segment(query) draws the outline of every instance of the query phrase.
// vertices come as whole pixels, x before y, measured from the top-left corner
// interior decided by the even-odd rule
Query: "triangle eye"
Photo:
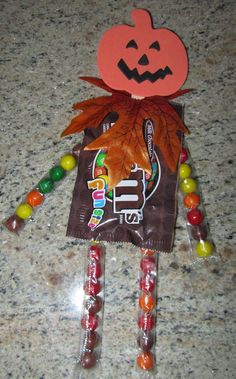
[[[136,42],[134,41],[136,40],[130,40],[126,46],[126,48],[133,48],[138,49],[138,46]]]
[[[150,49],[154,49],[158,51],[160,51],[160,46],[158,41],[156,41],[152,43],[149,47]]]

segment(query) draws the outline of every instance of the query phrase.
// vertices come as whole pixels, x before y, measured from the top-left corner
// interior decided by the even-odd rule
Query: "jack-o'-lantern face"
[[[162,96],[166,96],[174,93],[181,88],[187,78],[188,70],[188,62],[187,53],[184,45],[180,38],[173,32],[166,28],[153,29],[150,14],[146,11],[142,9],[137,9],[132,12],[131,16],[136,26],[121,25],[111,28],[103,35],[98,48],[98,65],[101,76],[105,83],[113,89],[124,90],[133,95],[144,97],[157,95]]]

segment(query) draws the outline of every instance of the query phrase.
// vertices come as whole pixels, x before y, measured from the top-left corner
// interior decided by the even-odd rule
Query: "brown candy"
[[[96,358],[97,358],[95,353],[93,352],[84,352],[82,356],[81,357],[80,362],[81,366],[87,369],[94,367],[96,364]]]
[[[98,345],[100,338],[99,334],[97,332],[93,331],[92,331],[88,333],[87,333],[84,338],[84,342],[83,345],[84,349],[88,350],[92,350]]]
[[[205,240],[207,236],[208,232],[207,234],[207,229],[205,225],[199,225],[197,226],[192,226],[191,229],[191,233],[193,238],[198,241],[201,240]]]
[[[145,352],[149,351],[152,347],[154,343],[154,337],[152,333],[143,333],[139,334],[137,341],[139,347]]]
[[[102,308],[103,302],[100,296],[91,297],[93,296],[91,296],[86,300],[85,307],[88,311],[89,313],[93,315],[99,312]]]

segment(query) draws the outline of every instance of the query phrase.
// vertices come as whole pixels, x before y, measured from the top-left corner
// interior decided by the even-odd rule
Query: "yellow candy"
[[[211,242],[207,241],[199,241],[201,242],[197,242],[196,247],[196,251],[198,256],[201,257],[207,257],[211,255],[213,250],[213,246]]]
[[[182,192],[187,193],[195,192],[197,188],[197,181],[191,178],[187,178],[185,179],[180,183],[180,187]]]
[[[70,171],[75,168],[76,164],[76,160],[73,155],[69,154],[65,154],[67,155],[62,156],[60,160],[60,166],[67,171]]]
[[[188,164],[184,163],[182,163],[181,165],[180,163],[179,174],[179,175],[181,179],[185,179],[189,177],[191,174],[192,169],[191,168]]]
[[[16,210],[16,215],[22,219],[26,219],[30,217],[32,213],[32,211],[33,211],[31,206],[30,205],[26,203],[23,203],[19,205]]]
[[[108,176],[104,174],[100,175],[97,177],[104,179],[105,183],[108,184]]]

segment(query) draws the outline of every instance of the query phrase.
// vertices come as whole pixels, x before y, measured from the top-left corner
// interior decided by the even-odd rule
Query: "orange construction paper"
[[[100,41],[97,55],[99,71],[104,82],[113,89],[126,91],[133,95],[141,97],[153,96],[157,95],[162,96],[167,96],[172,94],[179,90],[186,80],[188,72],[188,59],[186,49],[182,41],[178,35],[172,31],[166,28],[153,28],[151,16],[148,11],[141,9],[135,9],[130,13],[135,26],[123,25],[115,26],[105,32]]]

